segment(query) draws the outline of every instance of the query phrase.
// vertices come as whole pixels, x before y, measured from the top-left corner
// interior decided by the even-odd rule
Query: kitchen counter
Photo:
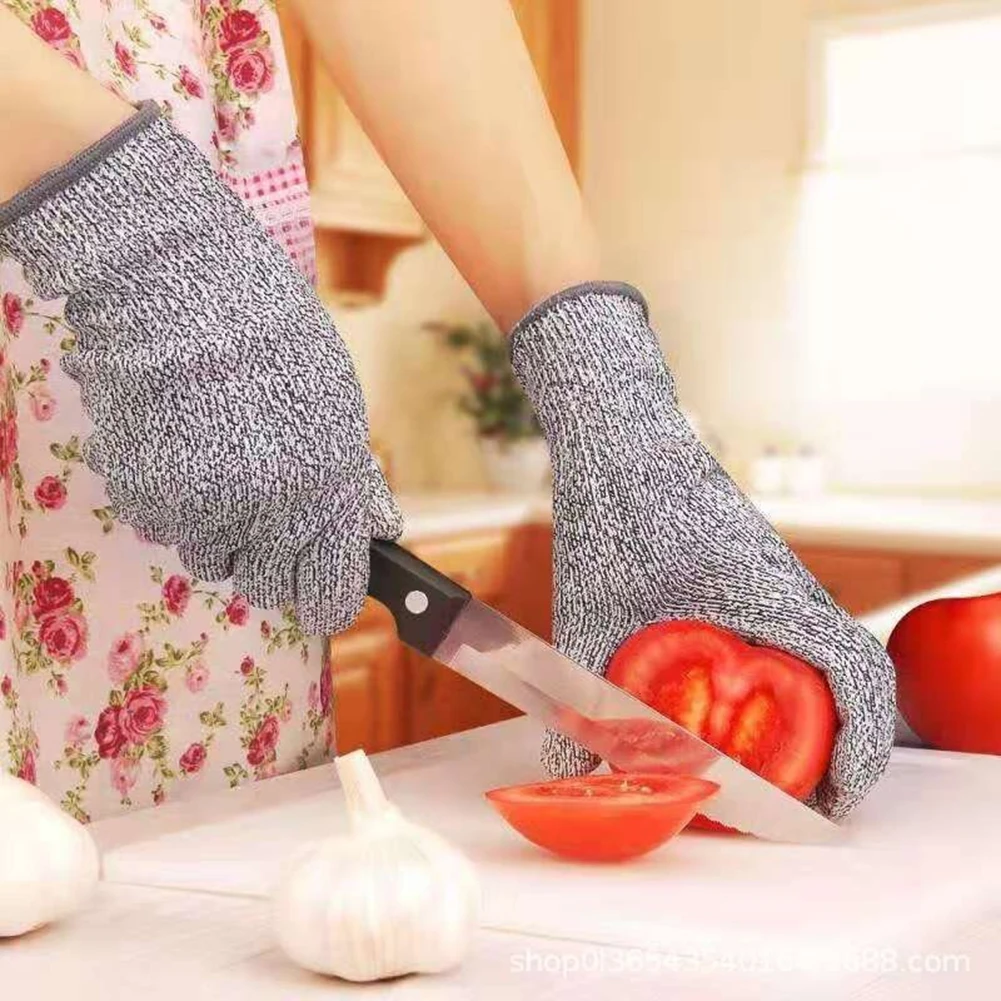
[[[824,494],[814,497],[755,496],[754,502],[782,535],[801,543],[887,549],[984,557],[997,556],[1001,561],[1001,500],[958,500],[840,494]]]
[[[552,519],[550,493],[483,493],[463,494],[435,493],[398,495],[398,500],[404,516],[405,527],[402,542],[407,543],[437,537],[470,532],[548,522]]]
[[[298,971],[272,946],[265,896],[285,860],[303,843],[340,828],[344,820],[335,774],[327,765],[191,803],[179,803],[96,824],[106,877],[94,908],[61,925],[0,944],[0,982],[26,997],[71,997],[76,1001],[198,998],[281,1001],[357,991],[373,998],[476,998],[614,999],[627,987],[630,998],[687,1001],[816,1001],[862,997],[872,1001],[929,1001],[950,995],[973,1001],[996,997],[997,952],[1001,942],[1001,865],[991,833],[1001,821],[1001,759],[898,748],[886,778],[854,816],[842,845],[823,847],[773,845],[751,839],[686,833],[659,852],[625,866],[593,866],[556,861],[523,842],[494,816],[479,794],[487,787],[537,776],[539,727],[521,719],[385,753],[374,760],[388,794],[410,817],[433,826],[458,844],[477,862],[484,888],[483,925],[465,965],[450,974],[355,988]],[[809,972],[776,964],[775,947]]]
[[[1001,500],[939,500],[902,496],[872,496],[831,493],[814,497],[756,496],[752,500],[783,535],[802,543],[990,557],[996,555],[1001,562]],[[406,521],[405,541],[455,533],[543,522],[552,518],[549,493],[538,493],[404,494],[399,498]]]

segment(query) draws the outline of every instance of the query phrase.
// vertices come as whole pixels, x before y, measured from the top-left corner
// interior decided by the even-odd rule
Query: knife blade
[[[614,684],[578,665],[538,637],[472,596],[469,591],[397,544],[375,540],[371,544],[369,594],[392,612],[401,641],[452,669],[551,728],[567,735],[615,767],[632,772],[680,772],[717,782],[721,789],[701,810],[718,823],[770,840],[798,843],[827,843],[837,840],[843,831],[830,821]]]

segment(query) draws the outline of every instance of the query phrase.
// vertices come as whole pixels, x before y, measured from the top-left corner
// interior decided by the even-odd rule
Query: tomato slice
[[[688,824],[701,804],[719,790],[716,783],[689,776],[665,774],[635,774],[617,773],[596,775],[494,789],[486,793],[487,799],[509,824],[531,842],[560,856],[571,859],[596,862],[619,861],[640,856],[660,846]]]
[[[624,642],[613,655],[606,672],[608,679],[792,795],[803,800],[814,790],[828,768],[838,723],[833,698],[821,672],[805,662],[783,652],[745,642],[736,635],[712,625],[694,621],[675,621],[648,626]],[[699,817],[699,826],[720,827]]]

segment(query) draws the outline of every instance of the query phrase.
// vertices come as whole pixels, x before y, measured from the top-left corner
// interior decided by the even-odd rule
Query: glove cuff
[[[88,289],[117,289],[139,273],[150,255],[181,256],[199,243],[199,227],[247,215],[235,195],[219,182],[211,165],[194,144],[174,128],[153,102],[145,102],[132,117],[60,168],[45,175],[0,208],[0,256],[8,255],[21,262],[28,282],[42,298],[51,299]]]
[[[65,164],[43,175],[8,201],[0,205],[0,231],[13,224],[84,177],[159,117],[161,112],[155,102],[147,101],[140,104],[136,113],[100,139],[77,154]]]
[[[642,308],[644,320],[649,321],[649,312],[647,304],[641,293],[633,286],[627,283],[615,281],[589,281],[568,287],[550,296],[533,306],[514,327],[510,334],[512,345],[522,331],[531,328],[552,312],[559,311],[560,307],[570,305],[579,300],[592,296],[618,296],[633,300]]]
[[[590,415],[589,419],[622,427],[624,417],[649,424],[651,407],[659,409],[674,402],[674,385],[657,338],[650,327],[646,302],[635,288],[618,282],[594,282],[570,287],[533,308],[513,329],[510,340],[511,362],[517,378],[531,401],[548,438],[573,415]]]

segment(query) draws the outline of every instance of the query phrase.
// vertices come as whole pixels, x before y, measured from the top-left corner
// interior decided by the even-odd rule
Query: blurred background
[[[513,0],[514,9],[604,246],[607,278],[627,280],[645,292],[684,405],[704,437],[835,597],[852,610],[892,624],[906,602],[934,587],[1001,588],[1001,449],[1001,293],[1001,2],[997,0]],[[286,17],[286,38],[314,197],[323,291],[354,354],[367,391],[378,452],[408,512],[410,544],[542,633],[548,629],[548,529],[544,455],[504,370],[504,356],[483,312],[364,137],[293,21]],[[425,709],[409,709],[393,739],[427,736],[494,718],[501,709],[425,664],[401,666],[404,691],[423,693]],[[384,697],[368,668],[353,671],[350,633],[340,656],[341,741],[360,743],[349,719],[373,719]]]
[[[994,430],[1001,425],[1001,306],[994,278],[1001,255],[1001,4],[875,0],[521,0],[514,5],[606,251],[607,277],[629,280],[644,291],[687,406],[718,438],[725,462],[742,478],[765,450],[815,449],[825,457],[829,482],[843,489],[974,495],[1001,494],[1001,453]],[[448,401],[458,390],[459,361],[420,328],[426,321],[470,322],[483,314],[435,244],[306,51],[292,59],[325,252],[327,293],[358,291],[365,307],[338,312],[363,370],[378,436],[390,453],[397,486],[403,490],[476,488],[487,483],[471,425]]]

